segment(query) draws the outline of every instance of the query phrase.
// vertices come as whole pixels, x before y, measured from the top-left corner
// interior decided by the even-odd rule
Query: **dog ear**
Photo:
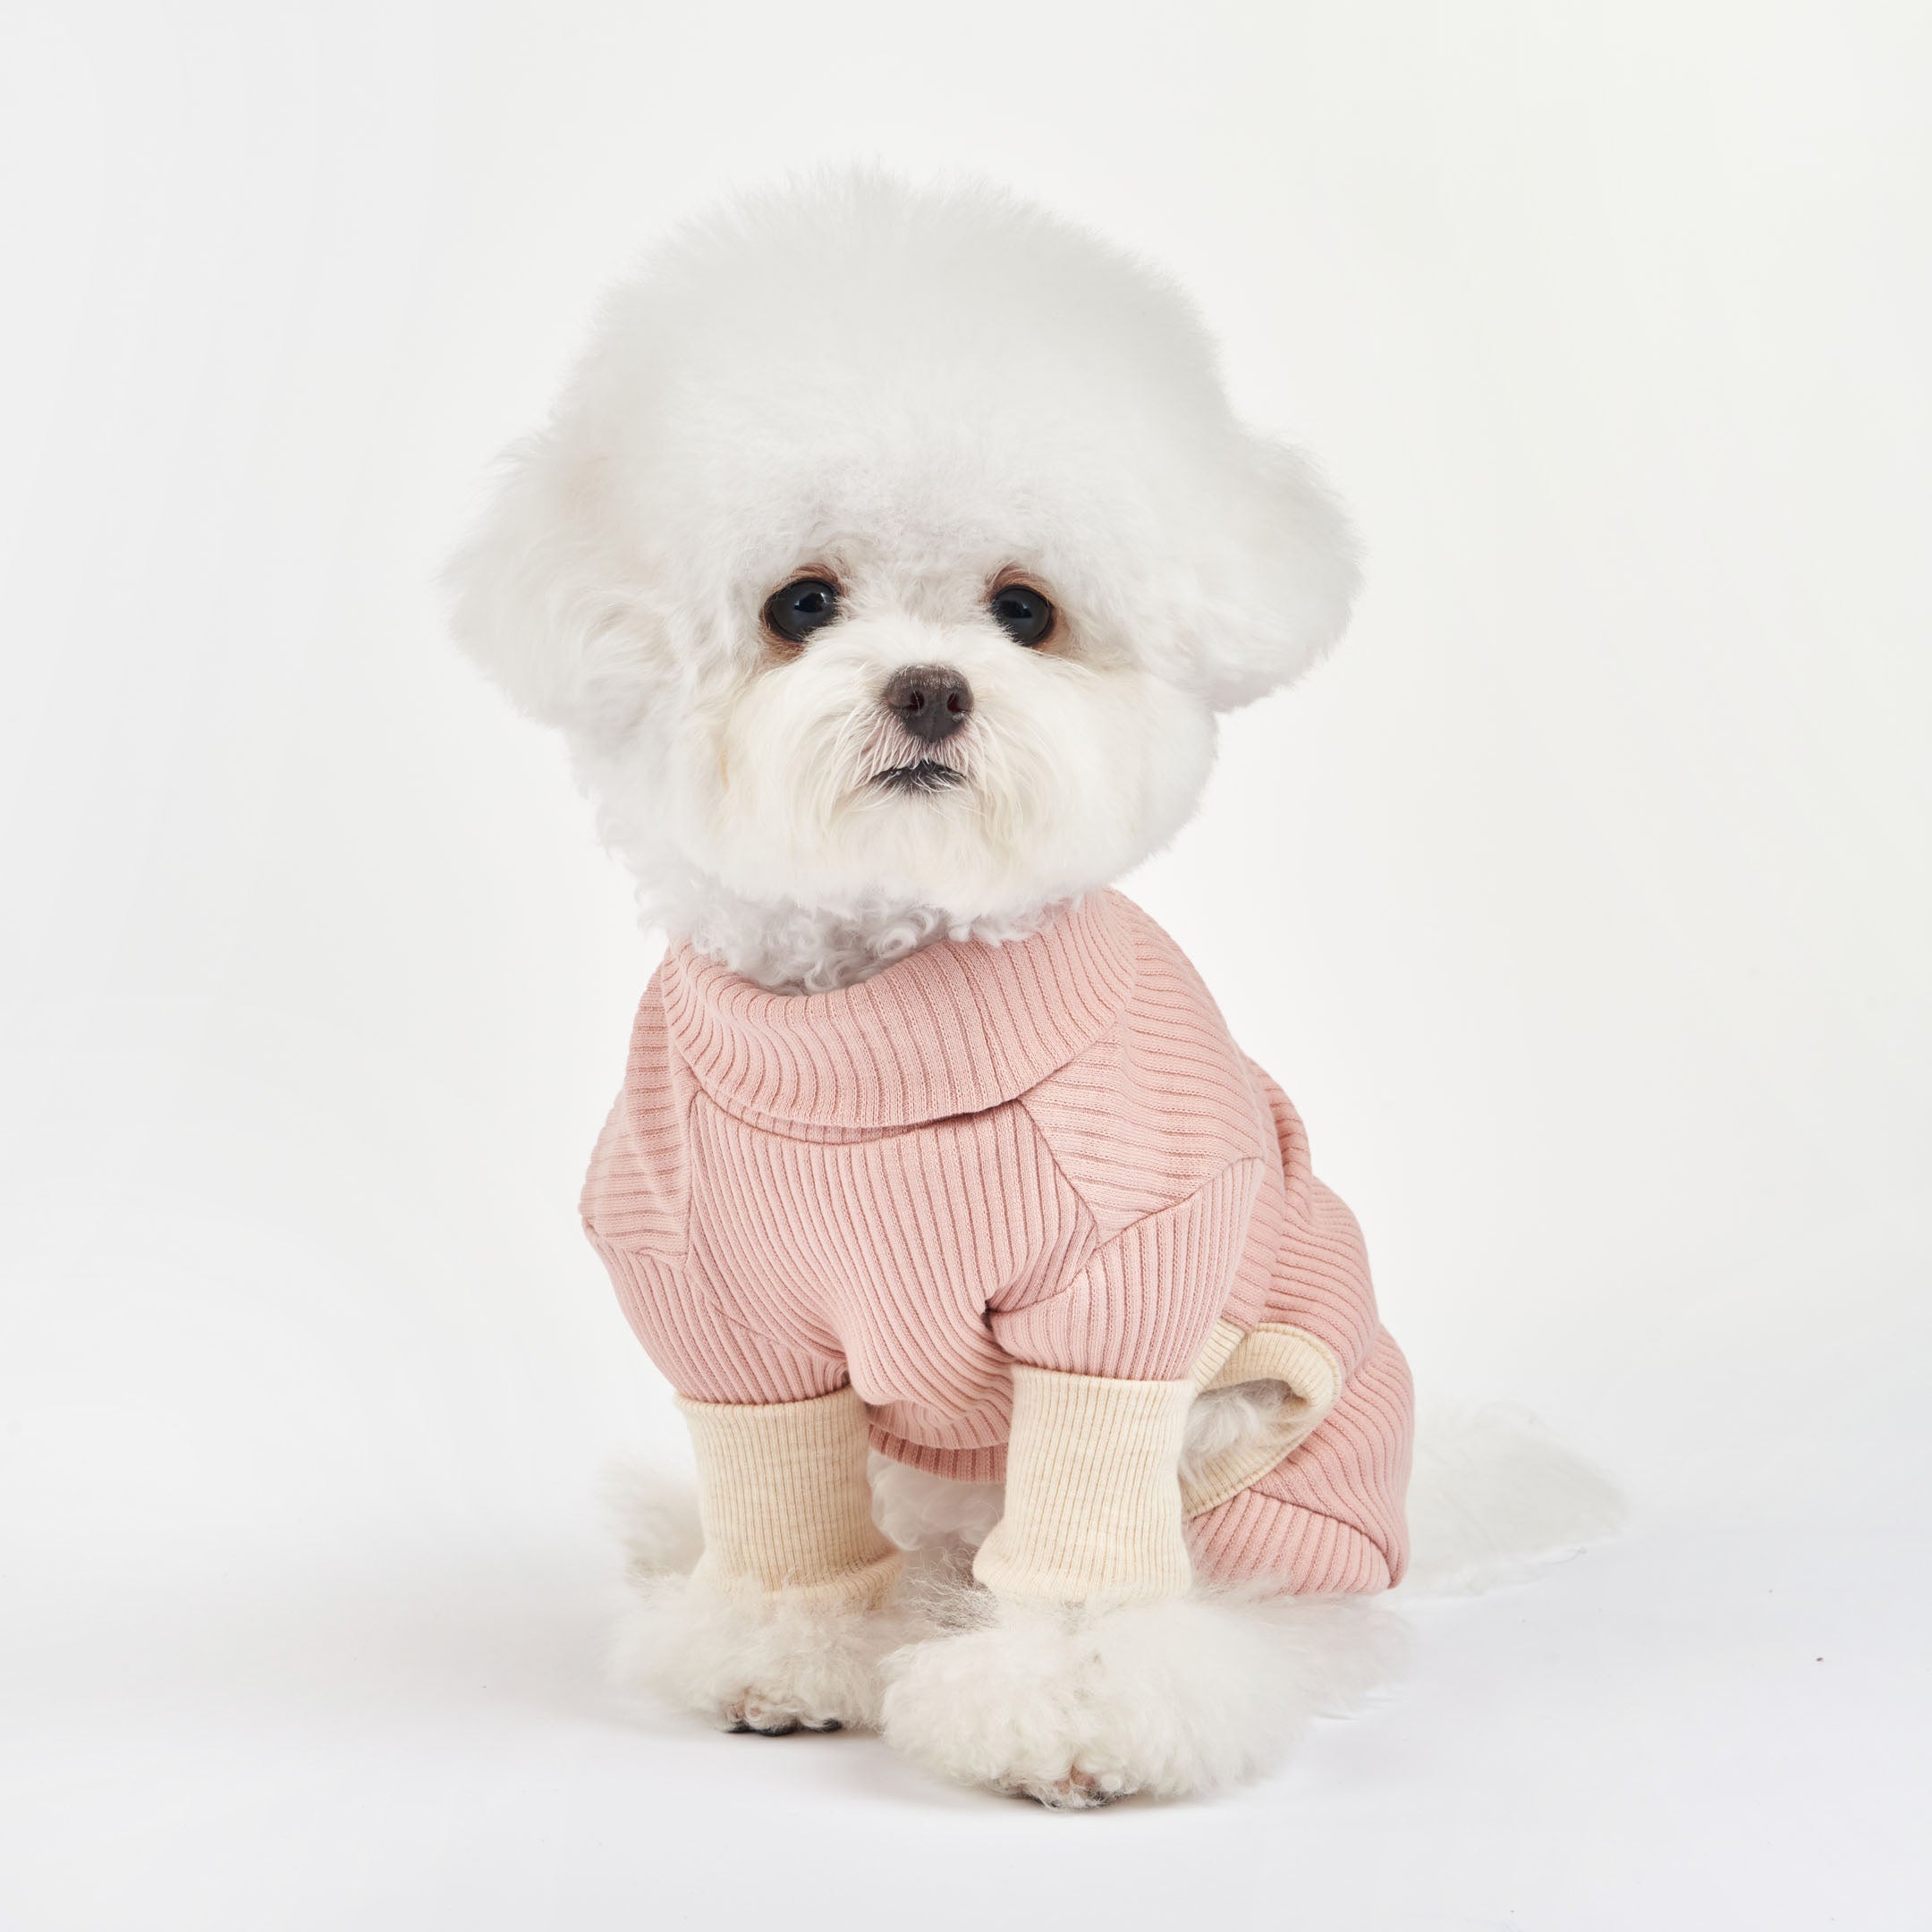
[[[1297,678],[1330,648],[1344,631],[1360,581],[1358,546],[1349,521],[1305,457],[1285,445],[1243,435],[1209,533],[1199,547],[1197,607],[1182,626],[1189,637],[1193,682],[1216,710],[1237,708]]]
[[[445,566],[442,580],[451,599],[451,628],[462,647],[524,713],[546,724],[584,733],[623,729],[635,718],[648,696],[651,629],[643,588],[622,562],[606,457],[572,449],[569,436],[555,428],[506,452],[496,490],[467,540]]]

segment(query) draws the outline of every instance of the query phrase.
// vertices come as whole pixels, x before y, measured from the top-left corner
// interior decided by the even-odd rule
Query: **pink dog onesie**
[[[1070,1601],[1176,1595],[1194,1580],[1275,1583],[1293,1594],[1375,1592],[1402,1575],[1412,1402],[1407,1365],[1378,1317],[1360,1235],[1350,1210],[1312,1174],[1302,1123],[1270,1078],[1239,1051],[1210,996],[1173,940],[1129,899],[1106,891],[1010,943],[936,942],[848,988],[797,997],[771,994],[680,944],[651,979],[636,1021],[624,1086],[594,1153],[581,1210],[633,1329],[676,1390],[699,1445],[710,1570],[840,1599],[886,1589],[895,1559],[871,1523],[860,1472],[866,1446],[938,1476],[1007,1484],[1004,1518],[979,1552],[974,1574],[1002,1594]],[[1175,1478],[1189,1407],[1206,1388],[1278,1384],[1271,1423]]]

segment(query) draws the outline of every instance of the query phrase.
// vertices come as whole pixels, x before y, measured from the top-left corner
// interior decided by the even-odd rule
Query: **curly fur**
[[[1198,1398],[1190,1409],[1178,1470],[1184,1485],[1223,1453],[1275,1428],[1287,1390],[1280,1381],[1255,1381],[1209,1390]]]
[[[778,1734],[799,1729],[876,1728],[879,1721],[884,1657],[928,1627],[909,1602],[876,1611],[852,1611],[724,1591],[691,1574],[702,1553],[702,1537],[694,1492],[689,1482],[646,1466],[623,1466],[606,1472],[606,1509],[625,1557],[630,1591],[614,1634],[610,1667],[619,1689],[676,1709],[695,1712],[719,1728]]]
[[[989,1602],[982,1624],[904,1649],[887,1660],[884,1717],[887,1741],[938,1776],[1025,1796],[1056,1809],[1086,1809],[1140,1792],[1161,1798],[1210,1794],[1253,1776],[1273,1766],[1318,1714],[1341,1714],[1393,1673],[1402,1643],[1398,1621],[1360,1600],[1307,1599],[1198,1591],[1186,1597],[1102,1610]]]
[[[617,1648],[619,1682],[726,1726],[780,1730],[813,1723],[877,1726],[907,1757],[941,1777],[1025,1795],[1056,1809],[1084,1809],[1138,1792],[1163,1797],[1211,1793],[1264,1772],[1288,1751],[1313,1717],[1348,1710],[1395,1674],[1402,1653],[1402,1621],[1379,1604],[1203,1589],[1179,1601],[1076,1611],[1000,1604],[970,1582],[969,1554],[999,1516],[1001,1486],[956,1483],[874,1456],[870,1466],[876,1518],[900,1546],[920,1553],[894,1606],[866,1617],[773,1611],[758,1615],[674,1574],[697,1557],[697,1511],[688,1483],[628,1470],[607,1488],[636,1591]],[[1609,1481],[1519,1408],[1496,1405],[1427,1412],[1419,1431],[1410,1510],[1415,1556],[1409,1579],[1384,1605],[1449,1592],[1473,1593],[1519,1579],[1619,1527],[1623,1504]],[[1197,1447],[1208,1453],[1233,1442],[1244,1417],[1265,1428],[1268,1406],[1248,1391],[1197,1403]]]
[[[1004,1485],[955,1481],[892,1460],[874,1451],[869,1458],[868,1472],[872,1492],[874,1521],[890,1540],[907,1552],[936,1547],[954,1540],[976,1550],[997,1522],[1002,1513]]]
[[[921,1633],[916,1620],[902,1609],[859,1611],[797,1605],[782,1597],[722,1591],[695,1576],[663,1575],[635,1580],[631,1602],[619,1626],[612,1663],[620,1687],[703,1716],[718,1728],[779,1734],[800,1729],[876,1728],[880,1723],[884,1659]]]
[[[1199,318],[1164,277],[1086,233],[982,185],[924,191],[864,172],[750,199],[670,238],[610,300],[547,427],[508,454],[495,499],[448,572],[458,639],[522,708],[563,730],[607,839],[631,868],[647,915],[770,988],[809,992],[849,983],[939,935],[1009,937],[1054,905],[1112,882],[1170,838],[1191,813],[1212,761],[1215,716],[1293,678],[1342,632],[1358,574],[1347,526],[1303,459],[1234,420]],[[895,670],[945,663],[971,682],[971,723],[943,754],[963,781],[937,792],[886,792],[869,781],[908,754],[882,725],[877,693]],[[792,651],[760,629],[764,599],[802,573],[830,574],[843,590],[841,619]],[[1062,622],[1045,649],[1017,646],[988,614],[988,587],[1006,571],[1022,571],[1052,596]]]

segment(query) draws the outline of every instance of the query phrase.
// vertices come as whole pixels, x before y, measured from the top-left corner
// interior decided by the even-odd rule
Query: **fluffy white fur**
[[[1553,1438],[1536,1418],[1515,1405],[1497,1403],[1470,1409],[1435,1404],[1421,1416],[1408,1496],[1411,1548],[1409,1570],[1398,1595],[1411,1597],[1473,1593],[1526,1579],[1548,1562],[1615,1534],[1625,1522],[1625,1500],[1603,1472]]]
[[[882,1727],[889,1741],[937,1775],[1031,1797],[1055,1809],[1086,1809],[1136,1792],[1167,1797],[1213,1792],[1267,1770],[1317,1717],[1346,1711],[1395,1674],[1403,1651],[1400,1603],[1517,1581],[1619,1527],[1623,1506],[1614,1487],[1521,1410],[1497,1405],[1426,1413],[1419,1430],[1410,1511],[1415,1559],[1402,1588],[1377,1604],[1203,1589],[1179,1602],[1066,1612],[1000,1604],[971,1586],[966,1556],[999,1515],[1000,1486],[957,1484],[875,1457],[871,1470],[876,1519],[917,1561],[889,1620],[773,1615],[747,1628],[746,1611],[666,1572],[696,1560],[696,1511],[686,1486],[634,1474],[610,1493],[638,1589],[617,1657],[620,1682],[719,1722],[780,1731],[815,1721]],[[1207,1402],[1200,1442],[1238,1420],[1241,1405]]]
[[[926,1625],[913,1600],[863,1614],[723,1592],[691,1574],[702,1552],[702,1532],[690,1484],[648,1466],[624,1466],[611,1470],[606,1483],[606,1513],[626,1556],[627,1608],[617,1625],[612,1657],[613,1676],[623,1690],[699,1715],[719,1728],[777,1735],[798,1732],[877,1727],[880,1721],[884,1657],[924,1632]]]
[[[1318,1715],[1343,1713],[1393,1673],[1402,1640],[1397,1620],[1365,1602],[1199,1592],[1180,1599],[1101,1609],[988,1603],[983,1623],[901,1650],[886,1661],[885,1733],[891,1744],[939,1776],[1031,1798],[1054,1809],[1087,1809],[1140,1792],[1158,1798],[1212,1794],[1269,1768]]]
[[[721,1729],[780,1735],[801,1729],[817,1731],[879,1726],[885,1659],[922,1632],[913,1614],[900,1606],[864,1613],[803,1606],[720,1590],[696,1576],[669,1574],[632,1578],[634,1602],[618,1625],[613,1672],[621,1686],[697,1714]]]
[[[631,865],[648,915],[771,987],[810,991],[849,982],[940,934],[1009,937],[1057,902],[1111,882],[1169,839],[1191,812],[1212,760],[1215,714],[1292,679],[1342,631],[1357,578],[1347,528],[1301,457],[1242,428],[1228,411],[1209,343],[1185,299],[1149,269],[1079,230],[983,187],[918,192],[881,175],[853,175],[751,199],[671,238],[612,296],[547,428],[510,454],[495,500],[450,571],[457,636],[522,708],[563,729],[609,841]],[[868,781],[905,754],[877,701],[894,670],[936,662],[963,673],[975,697],[971,724],[945,751],[965,782],[941,793],[886,795]],[[759,622],[768,595],[806,572],[836,579],[843,616],[800,651],[778,648]],[[1044,649],[1019,648],[988,615],[987,590],[1000,572],[1021,572],[1053,597],[1062,623]]]

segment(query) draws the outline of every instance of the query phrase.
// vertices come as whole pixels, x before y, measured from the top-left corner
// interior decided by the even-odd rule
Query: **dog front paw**
[[[749,1686],[709,1713],[717,1727],[732,1733],[778,1737],[802,1731],[818,1733],[835,1733],[847,1727],[844,1718],[811,1716],[809,1704],[801,1709],[801,1699],[758,1686]]]
[[[913,1634],[904,1615],[890,1606],[874,1609],[792,1602],[781,1595],[758,1597],[722,1590],[699,1577],[653,1577],[640,1582],[618,1633],[614,1673],[623,1687],[702,1716],[721,1730],[772,1736],[878,1726],[883,1688],[882,1660]]]
[[[886,1740],[919,1764],[950,1780],[1028,1798],[1053,1809],[1090,1809],[1165,1781],[1146,1751],[1134,1749],[1122,1724],[1141,1688],[1113,1652],[1126,1610],[1096,1616],[1048,1606],[1004,1605],[987,1624],[910,1649],[894,1659],[883,1703]]]
[[[1390,1665],[1385,1621],[1353,1604],[1252,1601],[1206,1595],[1101,1611],[1003,1603],[985,1625],[908,1648],[891,1658],[884,1702],[884,1733],[905,1755],[947,1779],[1026,1797],[1054,1809],[1090,1809],[1139,1792],[1165,1798],[1211,1792],[1261,1773],[1279,1758],[1314,1713],[1342,1707]]]
[[[1104,1777],[1072,1766],[1063,1776],[1049,1781],[1013,1775],[1001,1778],[994,1788],[1006,1794],[1025,1798],[1051,1810],[1074,1810],[1101,1808],[1131,1793],[1124,1780],[1114,1775]]]

